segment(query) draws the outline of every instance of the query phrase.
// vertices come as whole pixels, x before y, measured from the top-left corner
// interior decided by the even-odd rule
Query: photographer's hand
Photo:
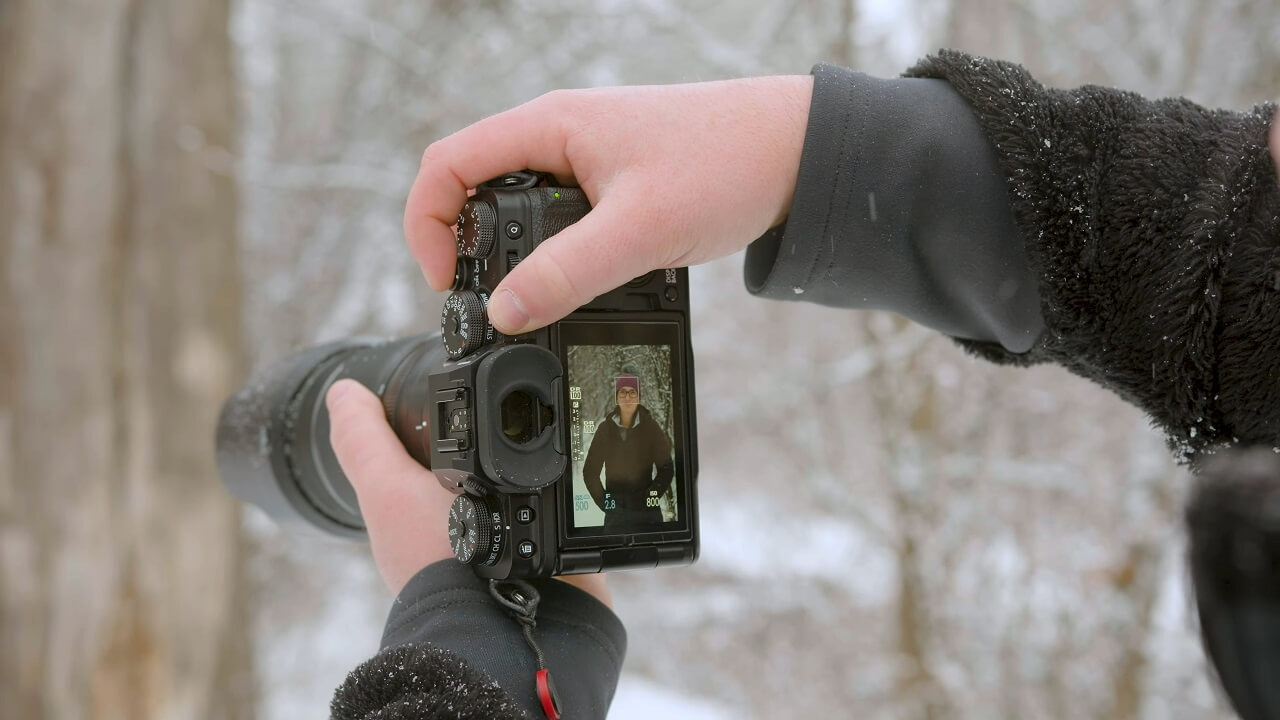
[[[594,208],[585,218],[538,247],[503,280],[490,301],[489,316],[497,330],[513,335],[552,323],[598,295],[650,270],[702,263],[739,250],[785,219],[793,194],[806,128],[813,81],[812,76],[776,76],[683,85],[610,88],[554,92],[469,126],[429,146],[408,199],[404,223],[408,243],[430,285],[439,291],[451,286],[457,247],[452,227],[471,187],[502,174],[527,168],[553,173],[559,181],[580,185]]]
[[[447,512],[455,496],[440,485],[433,473],[414,460],[407,452],[388,424],[382,404],[375,395],[358,382],[344,379],[333,384],[326,397],[331,423],[330,441],[340,465],[355,490],[367,528],[374,560],[385,583],[393,595],[397,594],[416,573],[432,563],[455,558],[446,537]],[[559,578],[591,594],[608,606],[611,599],[602,574],[569,576]]]

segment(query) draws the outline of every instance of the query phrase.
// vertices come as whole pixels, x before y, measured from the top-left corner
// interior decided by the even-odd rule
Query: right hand
[[[553,173],[559,182],[581,186],[593,208],[582,220],[543,243],[506,276],[493,293],[488,312],[495,329],[507,334],[526,332],[555,322],[591,299],[653,269],[696,264],[734,253],[784,220],[789,209],[799,168],[813,82],[811,76],[775,76],[695,84],[557,91],[464,128],[427,148],[407,202],[404,224],[408,244],[432,288],[445,291],[452,282],[457,249],[452,227],[472,187],[494,177],[525,168]]]

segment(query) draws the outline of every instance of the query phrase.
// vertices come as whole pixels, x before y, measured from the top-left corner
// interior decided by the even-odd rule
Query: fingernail
[[[340,381],[331,386],[326,395],[326,407],[331,411],[343,397],[349,393],[350,389],[350,383],[346,381]]]
[[[529,323],[530,318],[517,297],[509,290],[501,290],[492,297],[488,306],[488,315],[492,324],[499,330],[507,334],[514,334],[519,332]]]

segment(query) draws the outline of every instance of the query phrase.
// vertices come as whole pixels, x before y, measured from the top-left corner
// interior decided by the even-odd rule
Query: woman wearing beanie
[[[671,440],[652,414],[641,402],[641,382],[638,376],[625,370],[614,379],[615,406],[598,425],[588,451],[583,470],[583,480],[596,505],[605,513],[604,529],[624,532],[627,527],[650,526],[663,521],[659,500],[674,478],[674,463]]]

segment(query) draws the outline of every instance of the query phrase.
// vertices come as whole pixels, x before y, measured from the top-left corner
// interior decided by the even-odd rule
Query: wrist
[[[814,85],[813,75],[776,76],[777,86],[769,90],[775,104],[772,116],[779,119],[777,135],[771,144],[776,153],[772,165],[776,170],[776,177],[785,185],[780,204],[776,208],[771,227],[776,227],[785,221],[790,211],[795,191],[809,118]]]

